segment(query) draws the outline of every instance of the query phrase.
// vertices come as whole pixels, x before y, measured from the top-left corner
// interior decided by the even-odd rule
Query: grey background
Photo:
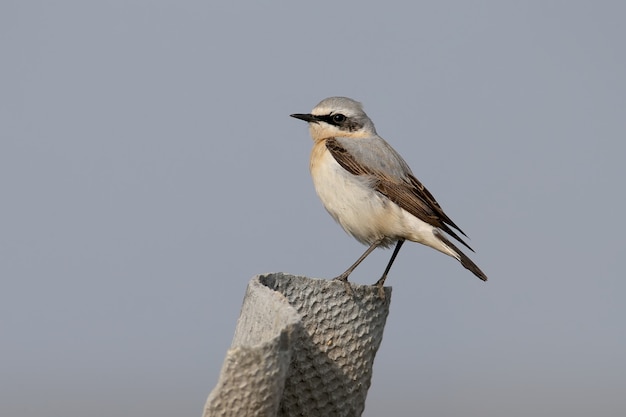
[[[254,274],[275,271],[329,278],[341,273],[365,249],[333,223],[316,196],[307,170],[311,141],[304,122],[288,118],[289,113],[310,111],[324,96],[347,95],[363,102],[379,131],[403,156],[457,224],[471,236],[475,260],[491,279],[483,284],[452,259],[417,244],[405,244],[388,282],[394,289],[385,338],[376,360],[365,416],[413,416],[614,416],[626,413],[626,349],[623,256],[626,99],[625,3],[608,1],[454,2],[319,2],[5,1],[0,4],[0,414],[4,416],[198,416],[215,382],[232,337],[247,282]],[[355,282],[370,283],[379,278],[391,251],[374,253],[352,276]]]

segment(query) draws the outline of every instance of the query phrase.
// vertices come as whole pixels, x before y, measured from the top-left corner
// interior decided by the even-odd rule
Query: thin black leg
[[[384,299],[385,297],[383,286],[392,265],[400,249],[405,241],[405,239],[398,240],[392,255],[381,278],[374,284],[378,289],[380,298]]]

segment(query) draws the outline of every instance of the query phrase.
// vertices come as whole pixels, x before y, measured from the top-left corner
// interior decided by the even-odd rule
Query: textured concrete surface
[[[392,290],[387,287],[384,301],[378,296],[376,287],[353,285],[353,295],[347,293],[343,283],[277,273],[255,276],[249,283],[232,345],[227,354],[218,383],[209,396],[203,416],[358,416],[362,414],[368,389],[371,382],[373,360],[381,342]]]

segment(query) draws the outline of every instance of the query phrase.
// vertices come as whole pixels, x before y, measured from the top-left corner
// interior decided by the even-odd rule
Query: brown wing
[[[433,196],[419,180],[409,173],[405,179],[390,177],[381,172],[369,168],[361,164],[343,147],[342,147],[334,138],[326,139],[326,147],[337,162],[345,169],[354,175],[366,175],[374,177],[376,180],[373,185],[375,189],[405,210],[421,220],[444,231],[468,248],[474,250],[454,232],[453,228],[465,236],[464,232],[445,214]]]

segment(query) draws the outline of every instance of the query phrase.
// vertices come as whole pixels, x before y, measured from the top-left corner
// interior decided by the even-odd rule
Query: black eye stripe
[[[363,124],[357,120],[348,117],[340,113],[331,114],[320,116],[316,116],[317,119],[324,122],[337,127],[341,130],[346,131],[354,131],[358,130],[363,127]]]
[[[317,118],[329,124],[337,126],[340,126],[346,123],[347,117],[342,114],[338,113],[336,114],[330,114],[322,116],[320,116]]]

